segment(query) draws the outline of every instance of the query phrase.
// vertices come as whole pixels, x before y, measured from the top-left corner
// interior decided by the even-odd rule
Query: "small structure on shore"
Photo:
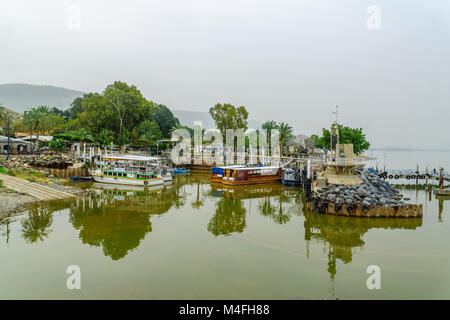
[[[331,149],[330,156],[325,165],[316,169],[312,178],[308,174],[309,168],[305,168],[302,179],[308,208],[316,212],[337,215],[371,217],[422,217],[422,205],[415,205],[406,203],[397,189],[381,178],[376,174],[364,169],[364,163],[355,160],[353,153],[353,144],[336,144],[335,150]],[[332,125],[331,138],[331,147],[334,137],[338,138],[338,127],[336,123]]]

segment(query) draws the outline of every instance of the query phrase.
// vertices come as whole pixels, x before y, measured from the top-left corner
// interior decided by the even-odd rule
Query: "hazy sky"
[[[450,2],[446,0],[328,1],[205,0],[201,1],[180,0],[118,1],[35,1],[1,0],[0,8],[0,83],[18,83],[47,84],[86,91],[101,91],[115,79],[135,84],[147,98],[179,110],[206,111],[218,101],[245,106],[253,119],[286,121],[294,126],[296,133],[318,133],[335,118],[331,113],[335,105],[340,105],[340,119],[344,124],[364,128],[370,141],[377,147],[392,146],[450,148]],[[367,9],[371,4],[380,9],[380,15]],[[79,30],[76,15],[76,7],[80,10]]]

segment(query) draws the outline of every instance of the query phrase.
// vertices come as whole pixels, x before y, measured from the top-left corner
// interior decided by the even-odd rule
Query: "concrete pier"
[[[4,174],[0,174],[0,178],[3,182],[3,186],[13,190],[17,192],[23,193],[34,197],[39,200],[46,201],[51,200],[66,199],[75,197],[75,195],[35,183],[30,182],[26,180]]]

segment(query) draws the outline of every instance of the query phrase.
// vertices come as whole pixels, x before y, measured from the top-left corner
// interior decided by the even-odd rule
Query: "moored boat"
[[[163,184],[165,181],[160,171],[160,167],[159,158],[154,157],[132,156],[104,156],[96,165],[96,169],[88,170],[95,182],[127,185],[148,186]],[[169,181],[168,176],[166,176],[166,181]]]
[[[222,184],[226,185],[235,186],[246,185],[259,184],[276,183],[281,181],[282,169],[278,166],[268,166],[266,167],[252,167],[230,168],[225,169],[223,178],[222,179]]]
[[[300,184],[300,173],[297,171],[299,170],[289,169],[284,169],[283,171],[282,180],[282,184],[288,186],[299,186]]]
[[[175,169],[171,169],[171,173],[174,175],[190,174],[190,170],[189,169],[177,168],[173,168]]]
[[[244,165],[230,165],[232,166],[216,167],[211,168],[211,183],[222,183],[223,176],[226,169],[241,168],[247,167]]]

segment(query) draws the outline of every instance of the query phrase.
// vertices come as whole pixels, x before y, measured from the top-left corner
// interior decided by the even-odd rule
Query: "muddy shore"
[[[0,190],[0,220],[9,217],[26,210],[29,205],[40,201],[40,200],[32,196],[14,191],[3,187]],[[56,179],[51,181],[54,185],[41,184],[53,188],[57,190],[68,192],[73,194],[80,195],[86,191],[75,187],[71,187],[62,185],[62,181]]]

